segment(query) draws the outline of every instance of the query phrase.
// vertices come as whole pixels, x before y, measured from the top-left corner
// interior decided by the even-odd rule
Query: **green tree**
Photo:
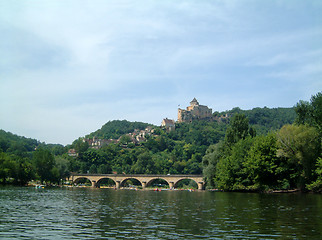
[[[121,135],[120,142],[121,144],[126,145],[127,145],[132,142],[132,140],[130,136],[128,135],[123,135],[122,137]]]
[[[2,183],[6,183],[7,178],[11,177],[13,173],[14,167],[13,160],[12,162],[10,158],[7,153],[0,152],[0,179],[2,179]]]
[[[310,184],[307,185],[307,188],[316,192],[322,192],[322,157],[321,157],[317,159],[316,168],[315,172],[317,176],[317,179]]]
[[[311,183],[314,179],[315,175],[314,171],[317,160],[321,153],[321,144],[319,136],[315,128],[304,125],[285,125],[277,134],[277,140],[278,148],[277,152],[278,156],[284,158],[287,162],[288,167],[294,172],[291,175],[291,179],[296,185],[302,189],[305,189],[305,185]]]
[[[217,163],[214,181],[216,187],[220,189],[227,190],[244,190],[248,188],[246,187],[249,183],[247,180],[247,176],[244,167],[244,160],[247,156],[248,152],[251,147],[253,143],[253,138],[247,136],[247,138],[239,140],[236,144],[232,145],[231,149],[227,149],[223,155]]]
[[[215,185],[214,180],[218,162],[224,157],[226,147],[223,141],[220,142],[214,145],[209,146],[202,160],[203,170],[203,175],[205,178],[206,183],[208,188],[213,188]]]
[[[68,178],[70,175],[70,173],[68,169],[69,163],[68,159],[65,158],[61,156],[57,156],[56,158],[55,156],[55,167],[57,168],[58,172],[58,176],[57,177],[59,181]],[[56,174],[57,176],[57,173],[55,173]],[[56,171],[55,169],[54,171]]]
[[[54,166],[55,162],[53,154],[47,149],[43,148],[38,148],[33,154],[33,161],[35,168],[37,174],[41,182],[45,181],[49,181],[52,180],[52,176],[51,171]]]
[[[55,166],[53,166],[53,167],[50,171],[49,181],[52,183],[56,183],[59,184],[61,178],[60,177],[59,169]]]
[[[83,155],[83,153],[87,151],[89,147],[88,142],[82,140],[84,139],[80,138],[76,140],[75,140],[72,145],[71,148],[74,148],[78,154],[79,158],[81,159]]]
[[[276,138],[275,134],[272,133],[266,136],[259,136],[254,139],[254,142],[247,154],[247,156],[243,164],[247,175],[247,188],[256,190],[258,189],[263,190],[271,188],[275,188],[278,184],[278,178],[276,169],[277,169],[279,160],[276,154],[277,152],[277,147]]]
[[[95,164],[92,164],[89,169],[89,173],[94,174],[98,173],[97,172],[97,168]]]
[[[101,158],[100,151],[98,151],[94,149],[88,149],[87,151],[83,153],[82,161],[92,164],[98,165],[99,164],[103,163],[103,159]]]
[[[156,173],[154,166],[154,162],[153,162],[151,154],[148,152],[144,152],[139,155],[138,155],[136,163],[132,166],[132,171],[137,174],[151,174]]]
[[[316,127],[319,131],[321,135],[322,127],[322,92],[317,93],[317,94],[312,96],[310,102],[304,101],[300,101],[296,104],[295,109],[295,110],[297,114],[296,123],[301,124],[307,124]]]
[[[99,165],[99,166],[97,170],[97,173],[102,174],[106,174],[111,173],[111,169],[112,170],[110,166],[106,164],[103,164]]]
[[[26,184],[33,179],[34,175],[32,164],[31,164],[29,159],[27,158],[21,158],[16,160],[15,179],[16,183],[20,185],[24,185]]]
[[[244,139],[249,135],[249,121],[247,117],[243,114],[235,114],[232,118],[229,126],[226,132],[225,141],[230,145],[238,142],[239,140]]]

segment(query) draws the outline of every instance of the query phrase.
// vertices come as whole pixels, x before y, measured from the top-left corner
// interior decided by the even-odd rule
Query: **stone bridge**
[[[134,179],[138,180],[141,184],[143,189],[151,184],[153,180],[160,179],[165,180],[169,185],[170,189],[174,189],[179,181],[186,179],[192,180],[196,182],[199,190],[203,190],[204,186],[203,175],[157,175],[135,174],[72,174],[69,179],[74,183],[83,178],[87,179],[91,181],[92,187],[99,187],[101,179],[112,179],[115,183],[116,188],[119,189],[126,181],[130,179]]]

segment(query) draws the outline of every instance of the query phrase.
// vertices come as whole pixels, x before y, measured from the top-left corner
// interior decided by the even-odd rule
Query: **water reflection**
[[[0,189],[0,238],[41,239],[146,239],[219,239],[223,238],[262,239],[299,239],[303,238],[318,239],[322,230],[322,196],[310,194],[259,194],[237,193],[208,192],[166,191],[161,192],[80,188],[65,188],[39,189],[6,187]]]

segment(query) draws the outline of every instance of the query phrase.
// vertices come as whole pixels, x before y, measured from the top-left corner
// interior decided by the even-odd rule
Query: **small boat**
[[[38,189],[42,189],[46,186],[44,185],[36,185],[35,188]]]

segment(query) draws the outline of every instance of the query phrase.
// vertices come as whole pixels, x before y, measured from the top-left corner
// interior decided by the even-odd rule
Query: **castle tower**
[[[187,107],[186,110],[178,108],[178,122],[190,122],[194,120],[209,119],[213,118],[212,117],[212,109],[211,109],[206,106],[200,105],[196,98],[195,98],[190,102],[190,106]]]
[[[190,103],[190,104],[192,107],[197,106],[199,106],[199,103],[195,97]]]

